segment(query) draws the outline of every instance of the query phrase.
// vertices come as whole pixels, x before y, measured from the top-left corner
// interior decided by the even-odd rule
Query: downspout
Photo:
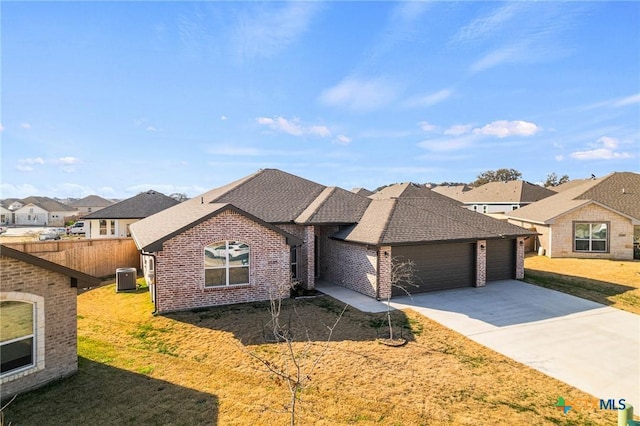
[[[152,313],[154,316],[158,314],[158,310],[157,303],[158,305],[157,294],[156,284],[157,270],[158,265],[157,262],[157,258],[155,254],[147,252],[145,252],[141,250],[141,255],[151,257],[153,260],[154,270],[153,277],[152,282],[153,280],[153,296],[154,310]]]

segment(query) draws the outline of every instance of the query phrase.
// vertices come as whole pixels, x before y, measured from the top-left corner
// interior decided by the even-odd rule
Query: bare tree
[[[290,402],[289,409],[291,426],[295,425],[297,404],[301,400],[300,395],[311,379],[311,374],[317,367],[321,360],[328,350],[333,332],[349,305],[345,305],[333,324],[326,327],[328,332],[320,353],[314,357],[310,357],[311,350],[314,345],[309,335],[309,330],[305,328],[303,337],[305,344],[300,348],[296,347],[290,321],[286,325],[282,323],[282,301],[283,291],[272,287],[270,291],[270,311],[271,317],[269,334],[271,333],[276,344],[280,346],[281,359],[279,363],[273,362],[254,352],[248,351],[249,355],[265,366],[268,371],[287,384],[290,395]],[[301,319],[294,304],[293,308],[296,318]]]
[[[407,260],[401,261],[400,257],[393,257],[391,261],[391,273],[390,284],[391,288],[387,297],[387,318],[389,330],[389,340],[393,342],[395,339],[393,328],[391,313],[391,297],[393,288],[399,289],[409,296],[411,296],[409,288],[418,286],[414,260]]]
[[[557,174],[554,172],[547,176],[546,180],[544,183],[544,187],[554,187],[560,185],[569,181],[569,176],[567,175],[563,175],[562,177],[558,178]]]

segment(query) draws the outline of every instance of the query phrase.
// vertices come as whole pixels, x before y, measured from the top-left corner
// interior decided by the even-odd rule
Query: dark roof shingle
[[[145,218],[180,203],[178,201],[159,192],[150,190],[111,205],[93,213],[84,216],[84,219],[140,219]]]

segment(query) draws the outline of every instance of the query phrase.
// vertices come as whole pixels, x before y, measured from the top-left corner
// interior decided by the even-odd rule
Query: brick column
[[[476,243],[476,274],[475,287],[482,287],[486,285],[486,258],[487,244],[486,240],[478,240]]]
[[[306,289],[315,289],[315,226],[305,226],[304,231],[304,235],[303,239],[305,243],[304,245],[305,249],[306,262],[305,281],[305,285]]]
[[[377,289],[377,294],[380,300],[385,300],[391,296],[391,280],[392,258],[391,246],[381,246],[378,251]]]
[[[525,237],[518,237],[516,244],[516,279],[524,279],[524,268],[525,246]]]

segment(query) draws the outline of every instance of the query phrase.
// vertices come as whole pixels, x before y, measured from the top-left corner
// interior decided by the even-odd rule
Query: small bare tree
[[[389,340],[394,342],[395,338],[393,328],[391,313],[391,297],[393,288],[399,289],[407,295],[411,297],[409,290],[409,288],[419,286],[416,282],[417,279],[415,267],[415,263],[411,260],[402,260],[397,257],[393,257],[391,261],[390,287],[387,297],[387,318],[389,330]]]
[[[314,357],[309,357],[313,345],[308,329],[304,329],[304,345],[300,348],[296,348],[290,322],[286,325],[281,323],[283,291],[272,287],[270,291],[270,311],[271,317],[269,333],[273,335],[276,344],[280,345],[281,362],[273,362],[254,352],[248,351],[249,355],[265,366],[268,371],[287,384],[290,392],[290,402],[289,409],[291,426],[295,426],[297,403],[301,401],[300,395],[311,379],[311,374],[316,368],[327,351],[332,337],[333,332],[349,305],[345,305],[333,324],[326,327],[328,331],[326,339],[319,354]],[[294,304],[293,308],[296,318],[301,318]]]

